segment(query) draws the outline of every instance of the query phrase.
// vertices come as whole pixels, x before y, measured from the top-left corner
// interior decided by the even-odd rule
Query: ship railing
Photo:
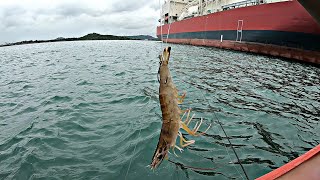
[[[244,1],[238,2],[230,4],[224,5],[222,7],[223,10],[226,10],[240,7],[244,6],[257,5],[265,2],[262,0],[246,0]]]

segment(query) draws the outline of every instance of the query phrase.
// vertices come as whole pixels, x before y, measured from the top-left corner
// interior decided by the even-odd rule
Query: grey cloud
[[[99,10],[93,9],[82,4],[76,4],[78,5],[70,4],[65,4],[58,6],[55,11],[58,14],[62,16],[70,17],[71,16],[78,16],[82,14],[85,14],[90,16],[97,17],[102,15],[108,12],[106,11],[108,10]]]
[[[71,4],[65,4],[63,5],[62,5],[56,8],[56,13],[63,16],[67,17],[72,16],[78,16],[82,14],[90,14],[92,13],[83,7],[77,6],[75,6]]]
[[[3,8],[1,11],[4,17],[10,17],[8,16],[18,15],[25,14],[26,12],[26,10],[18,6],[8,6],[10,7]]]
[[[127,35],[146,34],[154,36],[157,20],[159,17],[157,9],[159,9],[158,0],[135,0],[125,1],[119,0],[110,2],[109,5],[104,4],[100,7],[97,5],[88,7],[87,1],[80,0],[76,3],[68,3],[61,1],[61,3],[51,7],[32,5],[32,8],[28,7],[19,6],[19,4],[5,7],[0,7],[0,32],[2,36],[0,38],[0,44],[6,42],[10,42],[33,39],[49,39],[61,36],[66,37],[78,37],[93,32],[104,34]]]
[[[154,9],[156,11],[160,10],[160,6],[158,1],[151,1],[150,6],[150,8]]]
[[[0,22],[2,26],[2,29],[6,29],[11,28],[28,25],[28,24],[32,23],[33,19],[33,16],[27,15],[28,14],[27,10],[24,9],[18,6],[10,6],[3,8],[0,12]],[[0,31],[1,33],[1,28]]]
[[[130,0],[128,1],[114,1],[113,5],[112,3],[112,8],[113,12],[127,12],[139,10],[142,7],[146,6],[146,4],[150,3],[150,0],[140,0],[138,1]]]
[[[86,14],[90,16],[98,16],[102,14],[102,12],[92,9],[88,8],[83,5],[79,4],[75,5],[71,4],[63,4],[56,7],[52,7],[49,9],[39,9],[35,11],[35,14],[42,15],[53,15],[60,16],[64,18],[75,17],[79,16],[83,14]]]

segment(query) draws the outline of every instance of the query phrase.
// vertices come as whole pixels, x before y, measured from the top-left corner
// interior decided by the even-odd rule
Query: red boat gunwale
[[[319,158],[320,161],[320,143],[319,145],[315,147],[309,151],[295,159],[288,163],[280,167],[275,170],[256,179],[257,180],[270,180],[280,178],[288,173],[289,173],[300,166],[304,163],[308,163],[309,162],[314,158]],[[313,175],[317,176],[316,179],[320,179],[320,164],[316,164],[318,168],[314,173]],[[308,179],[313,177],[311,177],[307,178],[306,176],[304,177]]]

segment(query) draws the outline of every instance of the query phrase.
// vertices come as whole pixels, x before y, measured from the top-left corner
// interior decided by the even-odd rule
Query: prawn
[[[202,118],[199,123],[200,124],[196,123],[195,127],[191,130],[188,126],[194,115],[190,119],[190,109],[183,111],[179,108],[178,104],[182,103],[185,97],[186,93],[180,96],[178,94],[178,90],[174,84],[172,79],[168,65],[170,56],[171,47],[167,47],[159,57],[160,59],[160,64],[159,71],[160,77],[159,81],[160,85],[159,90],[159,99],[161,107],[162,115],[162,125],[159,140],[150,165],[151,169],[155,169],[160,165],[164,158],[168,158],[168,153],[171,148],[175,155],[177,156],[174,150],[176,148],[181,152],[183,151],[182,147],[183,148],[194,143],[194,140],[185,140],[180,132],[180,128],[184,129],[187,133],[193,136],[198,136],[204,134],[209,129],[211,125],[202,133],[197,133],[202,123]],[[179,135],[180,139],[180,147],[176,145],[176,140]],[[185,121],[182,121],[182,118],[187,114]],[[182,117],[179,116],[184,113]]]

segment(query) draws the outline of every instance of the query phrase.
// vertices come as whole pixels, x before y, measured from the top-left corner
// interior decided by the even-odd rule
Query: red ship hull
[[[233,9],[192,18],[157,27],[157,36],[164,41],[174,43],[207,46],[251,52],[296,59],[311,63],[320,64],[320,26],[296,0],[290,1],[266,4]]]

